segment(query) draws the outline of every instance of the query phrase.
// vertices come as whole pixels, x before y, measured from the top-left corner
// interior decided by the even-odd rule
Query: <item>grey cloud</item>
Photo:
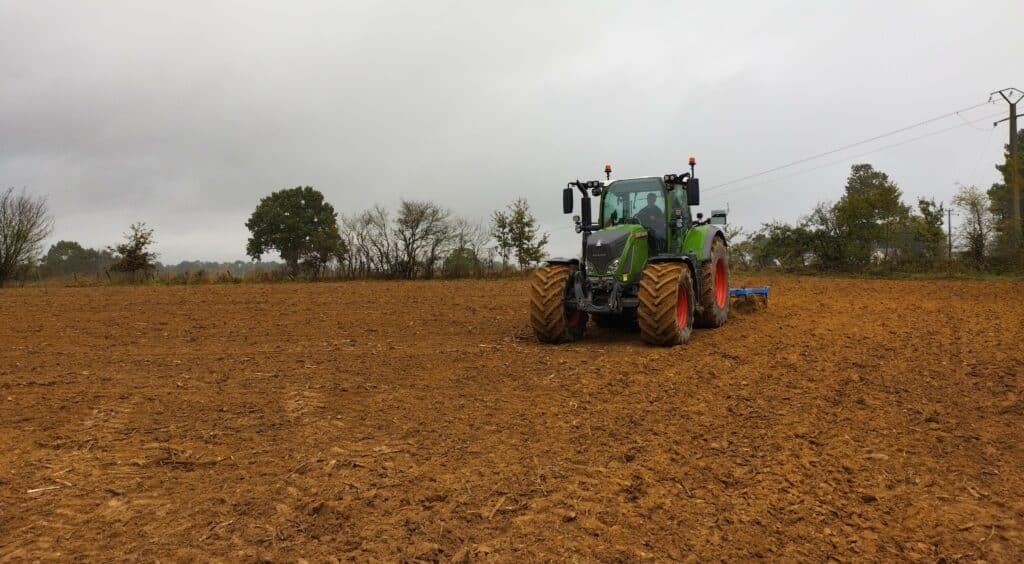
[[[1024,9],[1019,2],[963,3],[729,3],[689,6],[678,3],[515,2],[272,3],[268,2],[4,2],[0,3],[0,183],[49,195],[57,216],[56,236],[96,246],[112,243],[132,220],[145,220],[156,228],[163,260],[240,258],[244,253],[245,219],[261,196],[281,187],[314,184],[344,213],[379,203],[394,206],[401,197],[434,199],[467,217],[480,218],[518,196],[526,196],[553,237],[553,253],[572,252],[577,243],[558,207],[558,189],[570,178],[596,178],[607,161],[621,177],[681,170],[687,156],[695,153],[705,187],[980,101],[993,89],[1022,82],[1010,63]],[[1005,133],[966,128],[860,159],[888,170],[908,194],[949,199],[955,181],[988,185]],[[817,202],[838,197],[850,161],[771,184],[708,191],[705,207],[728,204],[735,220],[751,228],[774,218],[791,220]],[[994,105],[970,113],[972,119],[1004,108]]]

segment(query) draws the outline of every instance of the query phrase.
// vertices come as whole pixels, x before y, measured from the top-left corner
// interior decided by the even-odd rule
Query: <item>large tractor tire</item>
[[[651,345],[670,346],[684,343],[689,340],[694,323],[695,298],[692,276],[688,267],[682,263],[653,263],[646,266],[643,271],[639,291],[639,305],[637,313],[642,338]]]
[[[538,340],[545,343],[558,343],[577,340],[583,337],[588,319],[587,314],[567,304],[566,298],[572,296],[573,278],[576,268],[568,265],[547,265],[536,270],[531,281],[530,296],[530,317],[531,325]]]
[[[729,297],[729,268],[728,251],[724,240],[720,237],[715,237],[713,241],[709,260],[702,261],[701,268],[701,286],[700,307],[697,314],[697,326],[705,328],[718,328],[725,324],[728,318],[730,302]]]

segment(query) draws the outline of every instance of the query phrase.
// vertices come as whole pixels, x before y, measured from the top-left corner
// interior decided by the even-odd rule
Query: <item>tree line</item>
[[[439,204],[424,200],[402,200],[396,211],[377,205],[360,212],[339,215],[320,191],[308,186],[278,190],[261,199],[246,224],[250,234],[245,250],[252,263],[203,263],[191,260],[171,267],[158,263],[153,230],[144,223],[132,224],[120,243],[98,249],[86,248],[74,241],[60,240],[43,253],[43,244],[52,235],[53,223],[46,200],[12,188],[0,191],[0,286],[15,278],[81,275],[119,275],[135,281],[159,272],[175,273],[226,271],[232,276],[278,268],[288,278],[421,278],[482,276],[521,271],[543,260],[549,235],[541,232],[526,200],[518,199],[491,214],[487,221],[473,221],[456,215]],[[1005,272],[1022,269],[1020,256],[1010,246],[1011,222],[1010,165],[1024,171],[1024,130],[1018,132],[1018,154],[1011,156],[1005,145],[1005,164],[995,165],[1003,179],[986,190],[961,185],[951,202],[960,226],[950,235],[945,224],[947,206],[927,197],[907,205],[898,184],[887,174],[866,163],[853,165],[839,200],[820,203],[795,223],[773,221],[748,234],[730,225],[731,255],[736,266],[843,272],[922,271],[964,267],[978,271]],[[265,255],[277,253],[284,263],[260,263]]]
[[[156,259],[154,231],[142,222],[131,225],[122,242],[102,248],[88,248],[75,241],[59,240],[43,253],[43,243],[52,233],[53,222],[45,199],[9,189],[0,192],[0,286],[13,279],[84,276],[142,282],[156,275],[192,279],[212,274],[225,274],[233,279],[250,274],[272,274],[276,271],[286,278],[419,278],[484,276],[521,271],[543,259],[549,235],[542,233],[525,200],[519,199],[492,213],[488,222],[464,219],[432,201],[402,200],[395,212],[379,205],[348,215],[339,215],[320,191],[308,186],[280,190],[262,198],[246,224],[250,233],[245,252],[253,262],[236,261],[229,263],[185,261],[176,265],[163,265]],[[265,255],[277,253],[283,262],[261,262]]]
[[[889,175],[867,163],[852,166],[841,197],[836,202],[821,202],[795,223],[777,221],[766,223],[749,235],[734,229],[733,261],[752,268],[776,267],[798,271],[866,272],[943,270],[951,267],[990,272],[1010,272],[1020,268],[1019,258],[1010,246],[1011,209],[1007,164],[995,166],[1004,178],[986,191],[974,186],[960,186],[950,203],[958,224],[952,235],[948,231],[948,207],[930,198],[919,198],[912,206],[904,203],[902,190]],[[1024,145],[1024,131],[1020,131],[1020,145]],[[1013,162],[1006,145],[1007,163]]]
[[[459,217],[437,203],[423,200],[403,200],[394,212],[380,205],[350,215],[339,215],[319,191],[307,186],[277,191],[262,199],[246,224],[251,234],[245,251],[254,262],[271,252],[279,253],[290,276],[363,278],[368,277],[413,279],[420,278],[480,276],[509,271],[513,263],[522,270],[543,259],[549,235],[541,233],[525,199],[514,200],[506,209],[493,211],[489,223]]]

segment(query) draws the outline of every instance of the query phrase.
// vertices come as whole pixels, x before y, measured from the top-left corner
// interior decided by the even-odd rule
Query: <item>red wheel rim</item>
[[[678,327],[682,328],[686,326],[689,312],[688,296],[685,286],[680,286],[677,293],[677,323]]]
[[[714,284],[715,298],[716,302],[719,307],[724,307],[728,296],[728,289],[727,284],[725,262],[722,260],[718,260],[715,267]]]

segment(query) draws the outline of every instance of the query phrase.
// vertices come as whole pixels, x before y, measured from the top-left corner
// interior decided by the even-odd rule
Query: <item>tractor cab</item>
[[[599,217],[599,225],[602,230],[624,225],[639,225],[645,230],[651,255],[667,252],[670,246],[669,241],[675,231],[685,231],[692,221],[684,190],[670,190],[661,176],[613,181],[608,183],[602,192]]]

